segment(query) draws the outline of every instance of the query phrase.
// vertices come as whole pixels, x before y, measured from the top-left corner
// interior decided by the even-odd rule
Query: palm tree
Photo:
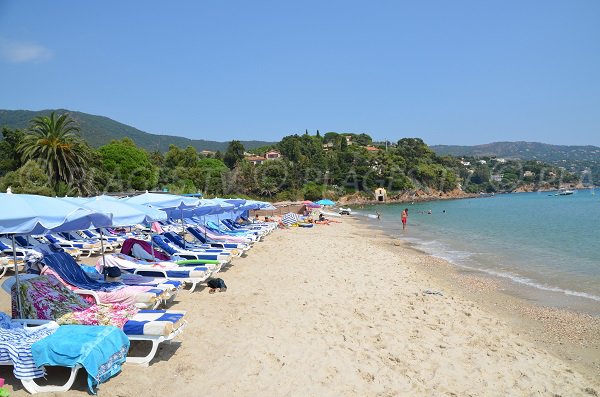
[[[75,120],[66,113],[56,116],[53,111],[49,116],[42,116],[34,118],[27,133],[21,142],[19,148],[23,161],[34,160],[38,162],[46,172],[55,190],[60,189],[60,183],[64,182],[67,186],[75,186],[81,193],[89,185],[89,181],[84,178],[86,168],[91,158],[91,151],[79,134],[79,128]]]

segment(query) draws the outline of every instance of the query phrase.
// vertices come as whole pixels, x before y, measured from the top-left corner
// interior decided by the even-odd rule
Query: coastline
[[[597,373],[579,366],[581,362],[565,360],[501,316],[484,281],[452,275],[452,264],[420,252],[356,221],[345,217],[343,223],[277,231],[255,246],[247,258],[236,258],[233,265],[218,275],[227,282],[228,292],[210,295],[205,288],[191,294],[183,290],[170,308],[187,311],[188,327],[177,340],[160,348],[157,356],[147,368],[126,365],[120,374],[101,386],[100,394],[114,396],[163,395],[280,396],[366,396],[425,395],[518,396],[533,395],[592,396],[600,393]],[[72,392],[46,395],[87,396],[85,378],[79,375]],[[28,395],[10,374],[6,377],[11,397]],[[0,310],[10,309],[10,298],[3,292],[0,296]]]
[[[380,229],[381,236],[390,240],[388,244],[382,243],[382,248],[391,251],[397,250],[399,246],[428,258],[419,270],[431,277],[440,285],[458,295],[481,306],[510,325],[519,335],[560,358],[591,378],[600,378],[600,317],[578,312],[573,310],[543,306],[517,296],[506,289],[504,285],[507,281],[499,280],[493,276],[477,271],[466,271],[444,259],[436,257],[408,243],[388,235]]]

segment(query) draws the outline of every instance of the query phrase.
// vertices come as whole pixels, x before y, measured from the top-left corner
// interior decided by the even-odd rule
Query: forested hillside
[[[68,113],[79,124],[81,136],[87,141],[89,145],[96,148],[109,143],[113,140],[119,140],[127,137],[135,141],[138,146],[149,151],[157,150],[161,152],[166,152],[171,144],[182,147],[193,146],[196,150],[223,151],[227,149],[227,142],[221,142],[206,140],[194,140],[177,136],[151,134],[103,116],[99,116],[86,113],[61,109],[34,111],[24,110],[0,110],[0,127],[6,127],[12,129],[25,129],[29,127],[30,121],[36,117],[48,115],[52,112],[59,113]],[[271,142],[257,141],[241,141],[248,149],[266,145]]]

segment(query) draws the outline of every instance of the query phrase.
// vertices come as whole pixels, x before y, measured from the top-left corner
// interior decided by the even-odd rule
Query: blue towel
[[[34,343],[31,348],[32,354],[35,364],[39,367],[48,365],[70,367],[80,364],[88,373],[88,385],[90,392],[95,394],[95,387],[119,372],[123,363],[125,362],[130,343],[129,339],[118,327],[110,326],[62,325],[54,333]]]
[[[172,255],[176,254],[176,251],[165,241],[163,237],[158,235],[153,235],[152,238],[155,244],[161,249],[167,253],[167,254]]]
[[[70,255],[64,252],[56,252],[52,253],[45,253],[42,262],[53,270],[66,282],[79,288],[97,291],[110,291],[125,287],[125,284],[118,282],[107,282],[100,280],[95,280],[86,273],[75,261]]]

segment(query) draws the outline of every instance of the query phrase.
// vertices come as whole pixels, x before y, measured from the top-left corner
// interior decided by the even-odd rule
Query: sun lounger
[[[11,365],[16,378],[20,379],[25,389],[33,394],[40,392],[61,392],[69,390],[75,380],[78,370],[83,367],[88,374],[88,389],[93,393],[96,386],[119,372],[121,365],[125,361],[130,342],[124,333],[117,327],[72,325],[68,326],[59,326],[56,322],[47,320],[11,320],[5,313],[0,313],[0,365]],[[64,385],[39,386],[35,379],[45,376],[44,367],[49,365],[71,368],[70,377]]]
[[[213,222],[207,221],[204,227],[206,227],[214,232],[232,236],[251,238],[251,239],[258,240],[262,239],[262,234],[256,231],[250,231],[232,230],[224,226],[220,226]]]
[[[107,282],[93,279],[67,254],[63,252],[45,252],[41,262],[44,266],[41,272],[54,275],[68,287],[78,294],[91,296],[100,303],[120,303],[132,305],[145,309],[158,307],[161,302],[170,300],[171,294],[174,293],[171,285],[135,286],[128,286],[121,282]]]
[[[17,245],[21,248],[31,250],[35,250],[36,247],[43,243],[36,238],[27,238],[23,236],[15,236],[15,241]],[[81,252],[79,249],[75,248],[64,247],[63,249],[69,254],[77,260],[81,254]]]
[[[59,237],[63,237],[66,241],[74,243],[83,244],[94,244],[100,246],[100,253],[102,253],[102,249],[104,249],[104,252],[111,252],[115,251],[115,247],[109,242],[105,238],[101,243],[99,238],[93,237],[89,237],[82,232],[62,232],[57,234]]]
[[[59,324],[104,325],[112,325],[122,328],[124,332],[131,341],[149,341],[152,345],[149,353],[142,357],[127,357],[127,362],[147,366],[155,355],[160,343],[172,340],[183,331],[187,323],[184,311],[164,310],[140,310],[134,307],[117,304],[103,305],[98,305],[90,303],[64,286],[54,276],[40,276],[28,275],[20,282],[20,296],[22,304],[22,314],[24,318],[54,320]],[[13,303],[13,312],[16,293],[14,286],[14,277],[3,283],[2,288],[6,291],[10,291]]]
[[[242,252],[237,249],[217,248],[206,245],[199,245],[192,243],[185,242],[183,238],[176,233],[172,232],[166,232],[161,235],[166,238],[172,243],[181,249],[188,250],[203,252],[214,254],[223,254],[230,255],[233,257],[237,257],[241,256]]]
[[[207,266],[180,266],[173,262],[150,262],[132,257],[124,254],[112,254],[106,256],[104,262],[101,257],[96,264],[96,269],[101,272],[103,270],[105,261],[107,266],[115,266],[125,272],[153,277],[162,277],[166,280],[182,282],[190,284],[190,292],[194,291],[197,285],[207,280],[213,273]]]
[[[254,244],[257,240],[256,236],[250,236],[246,237],[242,236],[234,236],[228,235],[208,229],[206,226],[198,224],[195,228],[204,235],[205,234],[210,241],[216,242],[239,243],[250,244]]]
[[[64,248],[76,248],[80,250],[83,256],[89,257],[93,254],[97,254],[101,251],[101,247],[99,243],[95,244],[70,242],[64,239],[53,235],[49,234],[42,237],[45,239],[51,244],[56,244]]]
[[[12,242],[10,242],[4,237],[0,239],[0,250],[4,255],[9,256],[16,256],[22,259],[32,250],[18,246],[15,247],[13,252]]]
[[[188,232],[202,244],[205,244],[217,248],[221,248],[236,249],[241,250],[244,252],[248,251],[251,247],[247,244],[210,241],[209,239],[205,238],[204,234],[199,231],[196,227],[191,227],[191,226],[187,228]]]
[[[222,265],[231,262],[231,255],[220,253],[212,253],[200,252],[189,250],[183,250],[168,241],[161,235],[154,235],[152,238],[156,246],[157,246],[166,253],[171,256],[171,259],[180,260],[217,260]]]
[[[106,243],[110,244],[114,251],[116,248],[120,247],[125,238],[110,235],[104,235],[106,234],[101,235],[97,232],[92,230],[83,230],[79,232],[79,233],[86,238],[97,240],[104,240],[106,245]]]
[[[21,259],[17,259],[17,262],[15,266],[15,264],[14,259],[11,257],[1,257],[0,255],[0,278],[2,278],[8,271],[9,270],[15,271],[15,267],[16,265],[20,271],[22,271],[24,267],[24,263]]]

